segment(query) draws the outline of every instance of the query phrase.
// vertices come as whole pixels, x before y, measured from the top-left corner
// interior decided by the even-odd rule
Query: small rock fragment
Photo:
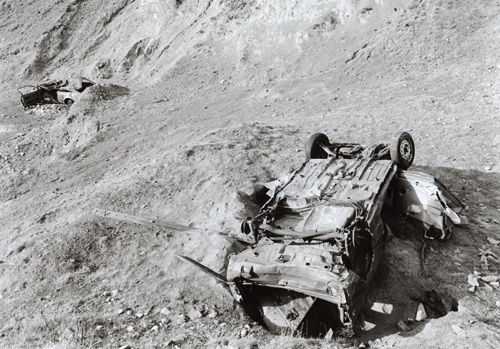
[[[475,276],[473,275],[475,274],[469,274],[468,277],[468,282],[471,286],[478,287],[479,285],[479,284]]]
[[[400,320],[397,324],[400,329],[404,331],[408,331],[412,330],[403,322],[405,321]]]
[[[493,291],[493,289],[489,284],[485,283],[484,286],[484,290],[489,292]]]
[[[390,314],[391,314],[393,309],[393,305],[384,303],[375,302],[372,306],[371,309],[372,310],[379,313]]]
[[[201,312],[200,311],[193,308],[189,311],[188,316],[191,320],[193,320],[201,318],[203,316]]]
[[[488,237],[487,240],[489,242],[494,245],[496,245],[500,244],[500,241],[497,240],[493,238]]]
[[[455,325],[451,325],[451,327],[456,334],[459,335],[463,334],[464,331],[463,330],[460,326]]]
[[[181,325],[182,324],[186,323],[187,321],[187,319],[185,315],[184,314],[180,314],[177,318],[177,324]]]
[[[375,328],[376,326],[376,325],[372,323],[367,321],[363,321],[361,325],[361,329],[366,332],[367,332]]]
[[[163,315],[170,315],[171,311],[167,308],[165,307],[161,309],[160,313]]]
[[[489,275],[487,276],[483,276],[481,279],[484,281],[489,283],[498,281],[498,276],[493,275]]]
[[[475,286],[471,286],[473,287],[468,288],[468,291],[472,293],[476,292],[475,291]]]
[[[330,340],[333,338],[333,330],[330,328],[326,334],[324,338]]]
[[[500,301],[496,301],[496,304],[495,302],[496,307],[499,307],[500,309]]]
[[[243,328],[240,332],[240,337],[244,337],[248,335],[248,330],[247,328]]]
[[[427,319],[427,315],[423,304],[421,302],[418,306],[415,318],[416,321],[422,321],[426,319]]]
[[[491,286],[495,288],[499,288],[500,284],[500,282],[496,281],[494,282],[490,282],[490,286]]]
[[[382,307],[382,309],[383,313],[387,314],[391,314],[393,309],[393,305],[391,304],[384,304]]]

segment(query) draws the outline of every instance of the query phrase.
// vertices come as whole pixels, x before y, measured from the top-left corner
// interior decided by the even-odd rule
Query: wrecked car
[[[28,108],[40,104],[64,104],[71,105],[78,99],[80,94],[87,88],[94,85],[95,83],[86,78],[81,77],[76,79],[51,81],[34,86],[32,85],[28,85],[18,88],[18,90],[21,95],[21,102],[24,108]]]
[[[354,143],[332,143],[325,134],[319,133],[312,135],[306,145],[306,162],[280,179],[264,184],[268,200],[262,205],[259,215],[244,220],[241,230],[250,240],[248,247],[238,253],[230,255],[225,275],[219,274],[189,257],[179,256],[214,277],[228,288],[234,298],[252,318],[275,332],[300,334],[312,337],[323,337],[330,331],[351,328],[363,304],[365,294],[380,261],[390,229],[384,221],[385,214],[393,212],[411,220],[430,238],[449,239],[454,224],[463,224],[466,218],[458,215],[463,205],[446,187],[433,177],[424,173],[408,171],[415,157],[414,141],[409,133],[401,132],[388,144],[365,146]]]

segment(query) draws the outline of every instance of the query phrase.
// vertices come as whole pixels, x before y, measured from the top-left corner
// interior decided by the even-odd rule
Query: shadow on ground
[[[385,252],[368,293],[364,306],[356,325],[358,339],[369,341],[398,333],[402,337],[414,336],[423,330],[430,319],[440,317],[451,311],[457,311],[458,301],[469,295],[468,275],[475,272],[485,275],[499,275],[499,260],[494,258],[488,259],[486,266],[479,256],[480,249],[489,249],[499,256],[500,248],[488,242],[487,238],[500,239],[499,223],[500,219],[500,174],[440,167],[416,167],[411,170],[430,173],[447,185],[449,189],[461,199],[466,208],[462,213],[468,217],[469,225],[456,227],[450,240],[443,242],[427,239],[424,243],[416,229],[407,222],[400,222],[395,226],[389,223],[394,231],[394,237],[387,243]],[[425,302],[433,290],[442,303],[434,307],[424,304],[429,320],[421,322],[414,321],[419,303]],[[397,325],[402,320],[411,331],[405,331]]]

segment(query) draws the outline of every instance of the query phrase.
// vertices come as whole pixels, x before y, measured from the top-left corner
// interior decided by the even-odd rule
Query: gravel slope
[[[370,341],[371,347],[499,347],[500,290],[489,290],[483,281],[475,294],[468,292],[468,274],[499,275],[499,259],[490,258],[487,272],[478,254],[484,248],[500,257],[500,248],[486,238],[500,239],[500,126],[499,5],[493,1],[311,1],[151,1],[59,1],[52,5],[38,0],[21,5],[13,0],[0,2],[0,240],[0,346],[16,348],[121,347],[247,347],[254,343],[261,347],[347,347]],[[333,141],[384,142],[400,129],[410,131],[417,143],[416,169],[436,175],[468,205],[469,226],[457,229],[452,239],[444,244],[428,241],[425,278],[420,273],[420,239],[406,226],[388,245],[355,339],[344,341],[311,340],[271,335],[249,321],[221,286],[174,257],[180,252],[222,271],[226,255],[239,248],[227,235],[238,229],[239,219],[252,209],[244,198],[266,181],[281,175],[304,160],[303,145],[312,132],[325,132]],[[101,85],[87,90],[73,106],[45,106],[23,111],[15,88],[49,79],[85,75]],[[410,299],[432,289],[440,292],[448,308],[457,299],[459,311],[412,326],[413,331],[403,332],[394,324],[413,316],[418,304]],[[373,303],[392,303],[394,312],[383,315],[368,310]],[[128,215],[115,219],[96,214],[95,208]],[[187,226],[188,230],[173,229],[169,223]]]

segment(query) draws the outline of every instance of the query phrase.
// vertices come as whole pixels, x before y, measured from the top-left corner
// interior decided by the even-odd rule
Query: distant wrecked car
[[[413,221],[424,230],[427,236],[444,240],[449,238],[453,225],[465,223],[465,218],[458,215],[463,205],[445,186],[428,174],[406,170],[413,164],[415,153],[413,138],[405,131],[395,137],[391,144],[379,144],[369,147],[353,143],[331,143],[326,135],[319,133],[313,135],[306,144],[306,162],[280,179],[265,184],[268,199],[262,207],[259,214],[242,222],[242,232],[250,237],[252,242],[246,249],[230,256],[225,277],[186,256],[178,257],[195,265],[224,284],[249,315],[272,331],[295,333],[320,338],[330,330],[351,327],[361,309],[366,291],[380,261],[390,229],[384,221],[385,213],[396,212]]]
[[[21,102],[24,108],[32,107],[38,104],[44,104],[48,103],[53,104],[64,104],[71,105],[78,99],[80,94],[87,88],[94,85],[95,83],[86,78],[81,77],[76,79],[51,81],[34,86],[29,84],[18,89],[21,95]]]

